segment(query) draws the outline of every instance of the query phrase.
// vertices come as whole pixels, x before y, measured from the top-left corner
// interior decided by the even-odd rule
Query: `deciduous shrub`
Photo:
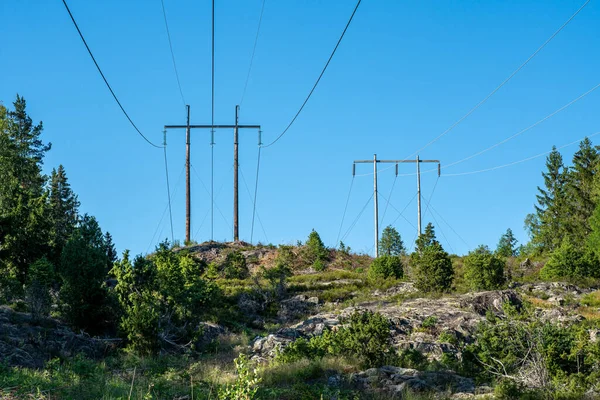
[[[402,259],[398,256],[383,255],[373,260],[369,269],[368,274],[370,278],[394,278],[399,279],[403,277],[403,266]]]
[[[229,385],[219,390],[219,400],[250,400],[255,399],[258,391],[261,380],[259,376],[259,371],[255,368],[251,368],[249,361],[246,355],[240,354],[234,361],[236,369],[237,377],[233,384]]]

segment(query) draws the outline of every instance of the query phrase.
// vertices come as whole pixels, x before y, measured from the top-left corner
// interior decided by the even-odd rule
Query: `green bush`
[[[434,329],[438,321],[437,317],[432,315],[425,318],[421,324],[421,328],[426,329]]]
[[[402,259],[398,256],[383,255],[373,260],[369,269],[368,274],[370,278],[394,278],[399,279],[403,277],[403,266]]]
[[[473,290],[489,290],[496,289],[502,286],[505,282],[504,273],[505,261],[496,256],[486,246],[481,246],[469,253],[463,260],[465,271],[465,279]]]
[[[342,355],[354,357],[361,360],[362,365],[367,368],[382,366],[395,360],[395,354],[391,345],[390,325],[388,319],[380,314],[367,311],[365,312],[356,312],[343,322],[346,326],[334,331],[327,330],[320,336],[316,336],[309,339],[300,338],[288,345],[276,358],[282,362],[293,362],[305,358],[311,359],[320,358],[328,354],[333,355]]]
[[[420,290],[426,292],[446,292],[450,291],[454,277],[454,271],[452,262],[448,254],[437,241],[433,241],[433,243],[424,247],[421,253],[416,252],[411,255],[411,263],[416,272],[415,286]]]
[[[117,280],[114,292],[123,311],[121,322],[121,329],[128,339],[129,345],[136,352],[147,354],[156,353],[160,348],[183,349],[183,344],[193,343],[202,332],[198,329],[198,325],[206,314],[208,307],[218,296],[217,289],[212,283],[201,278],[205,264],[188,254],[172,252],[168,242],[159,244],[154,255],[148,259],[138,256],[131,264],[128,252],[125,252],[121,261],[116,263],[111,271]]]
[[[547,280],[565,278],[575,279],[594,278],[600,278],[600,262],[595,254],[590,250],[579,248],[567,240],[563,240],[561,246],[552,252],[549,260],[540,271],[540,277]]]
[[[247,277],[249,273],[245,257],[240,251],[235,251],[228,254],[226,258],[225,262],[223,266],[222,273],[223,277],[230,279],[243,279]]]
[[[234,361],[236,369],[237,377],[234,383],[219,390],[219,400],[250,400],[255,399],[258,391],[261,380],[257,369],[251,369],[248,358],[244,354],[240,354]]]

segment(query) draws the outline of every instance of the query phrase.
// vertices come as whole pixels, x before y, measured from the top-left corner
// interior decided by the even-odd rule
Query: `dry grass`
[[[531,303],[534,307],[546,309],[550,309],[555,308],[555,305],[550,302],[546,300],[535,297],[528,296],[524,296],[527,301]]]

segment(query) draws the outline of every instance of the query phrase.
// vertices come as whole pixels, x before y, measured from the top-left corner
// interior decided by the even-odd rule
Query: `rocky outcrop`
[[[385,392],[389,395],[401,399],[404,392],[408,390],[415,392],[427,391],[443,394],[445,398],[459,399],[474,398],[486,398],[491,391],[490,387],[476,387],[472,379],[463,377],[451,371],[437,371],[425,372],[412,369],[389,366],[385,366],[380,368],[372,368],[368,370],[350,375],[350,381],[363,390],[378,392]]]
[[[445,337],[470,342],[477,326],[489,311],[501,316],[505,303],[519,308],[522,302],[515,290],[503,290],[434,299],[424,298],[407,300],[402,303],[381,301],[364,303],[337,311],[316,314],[299,323],[287,326],[268,336],[256,338],[252,347],[256,359],[267,359],[275,355],[274,349],[284,347],[295,338],[321,335],[325,329],[336,329],[346,317],[357,311],[368,310],[380,313],[390,320],[392,341],[393,346],[398,350],[417,349],[432,360],[439,360],[444,353],[451,353],[458,356],[456,347],[450,343],[440,342],[439,337],[443,331]]]
[[[278,313],[278,318],[283,322],[288,322],[295,321],[312,313],[315,312],[319,304],[319,299],[316,297],[309,297],[305,295],[298,295],[280,302],[280,307]]]
[[[119,340],[104,340],[91,337],[85,334],[77,334],[65,326],[53,319],[33,320],[29,314],[16,312],[5,306],[0,306],[0,362],[5,363],[9,366],[18,366],[32,368],[42,368],[47,361],[53,358],[69,358],[81,353],[90,358],[100,358],[115,348]]]

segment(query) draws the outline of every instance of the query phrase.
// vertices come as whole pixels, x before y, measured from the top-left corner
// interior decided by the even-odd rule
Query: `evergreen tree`
[[[12,112],[0,106],[0,273],[2,280],[18,279],[20,285],[25,284],[29,265],[44,256],[48,252],[49,220],[46,194],[44,188],[46,178],[41,172],[44,154],[50,149],[50,145],[43,144],[40,138],[42,131],[42,124],[34,125],[31,118],[26,114],[26,101],[18,95]]]
[[[313,229],[309,235],[305,245],[305,249],[304,253],[305,257],[305,261],[310,265],[317,271],[321,271],[325,269],[325,263],[328,257],[328,252],[321,239],[318,233]]]
[[[403,242],[400,235],[396,229],[390,225],[383,229],[381,238],[379,242],[379,254],[382,255],[395,256],[399,256],[406,255],[406,250]]]
[[[61,253],[64,246],[74,231],[79,217],[78,210],[80,204],[76,195],[71,188],[63,166],[59,165],[58,170],[53,169],[50,180],[50,191],[49,202],[52,225],[52,257],[55,263],[59,262]]]
[[[497,246],[496,253],[498,255],[506,258],[511,257],[515,257],[518,253],[516,244],[517,246],[518,240],[514,236],[512,231],[509,227],[504,235],[502,235]]]
[[[95,218],[85,214],[75,231],[64,247],[61,256],[61,265],[59,273],[62,280],[60,295],[65,317],[73,326],[93,332],[98,332],[102,329],[106,314],[106,305],[107,293],[103,285],[105,277],[106,265],[106,250],[102,232]]]
[[[558,247],[564,237],[569,236],[568,225],[564,220],[568,214],[567,209],[568,204],[567,199],[567,173],[564,166],[562,156],[554,146],[552,151],[547,158],[546,165],[547,171],[543,173],[545,189],[538,187],[539,194],[536,196],[538,204],[535,206],[536,212],[535,217],[529,215],[525,222],[535,223],[535,226],[529,226],[528,229],[533,235],[531,239],[542,251],[551,251]]]
[[[111,270],[113,266],[118,260],[117,251],[112,239],[112,235],[107,231],[104,237],[105,246],[106,250],[107,264],[107,272]]]
[[[569,169],[568,176],[568,183],[569,217],[566,221],[569,226],[569,230],[572,235],[572,240],[577,243],[584,243],[587,236],[591,230],[590,226],[588,222],[594,211],[595,207],[594,184],[600,158],[598,151],[592,144],[589,138],[585,138],[580,144],[580,149],[573,155],[573,166]]]
[[[415,252],[411,254],[410,261],[412,266],[415,271],[415,286],[420,290],[426,292],[446,292],[450,291],[454,277],[454,272],[453,265],[448,253],[446,252],[436,238],[433,225],[429,223],[426,228],[424,233],[420,235],[416,242]]]
[[[595,253],[600,258],[600,202],[596,207],[592,216],[589,221],[591,232],[587,238],[587,248],[591,251]]]
[[[434,228],[431,222],[426,225],[425,232],[420,235],[419,236],[416,241],[416,245],[415,252],[421,253],[425,248],[434,244],[438,243],[436,237],[435,233]]]
[[[492,253],[487,246],[482,245],[467,255],[464,259],[465,275],[465,279],[473,290],[490,290],[499,288],[505,282],[504,273],[505,262]]]

